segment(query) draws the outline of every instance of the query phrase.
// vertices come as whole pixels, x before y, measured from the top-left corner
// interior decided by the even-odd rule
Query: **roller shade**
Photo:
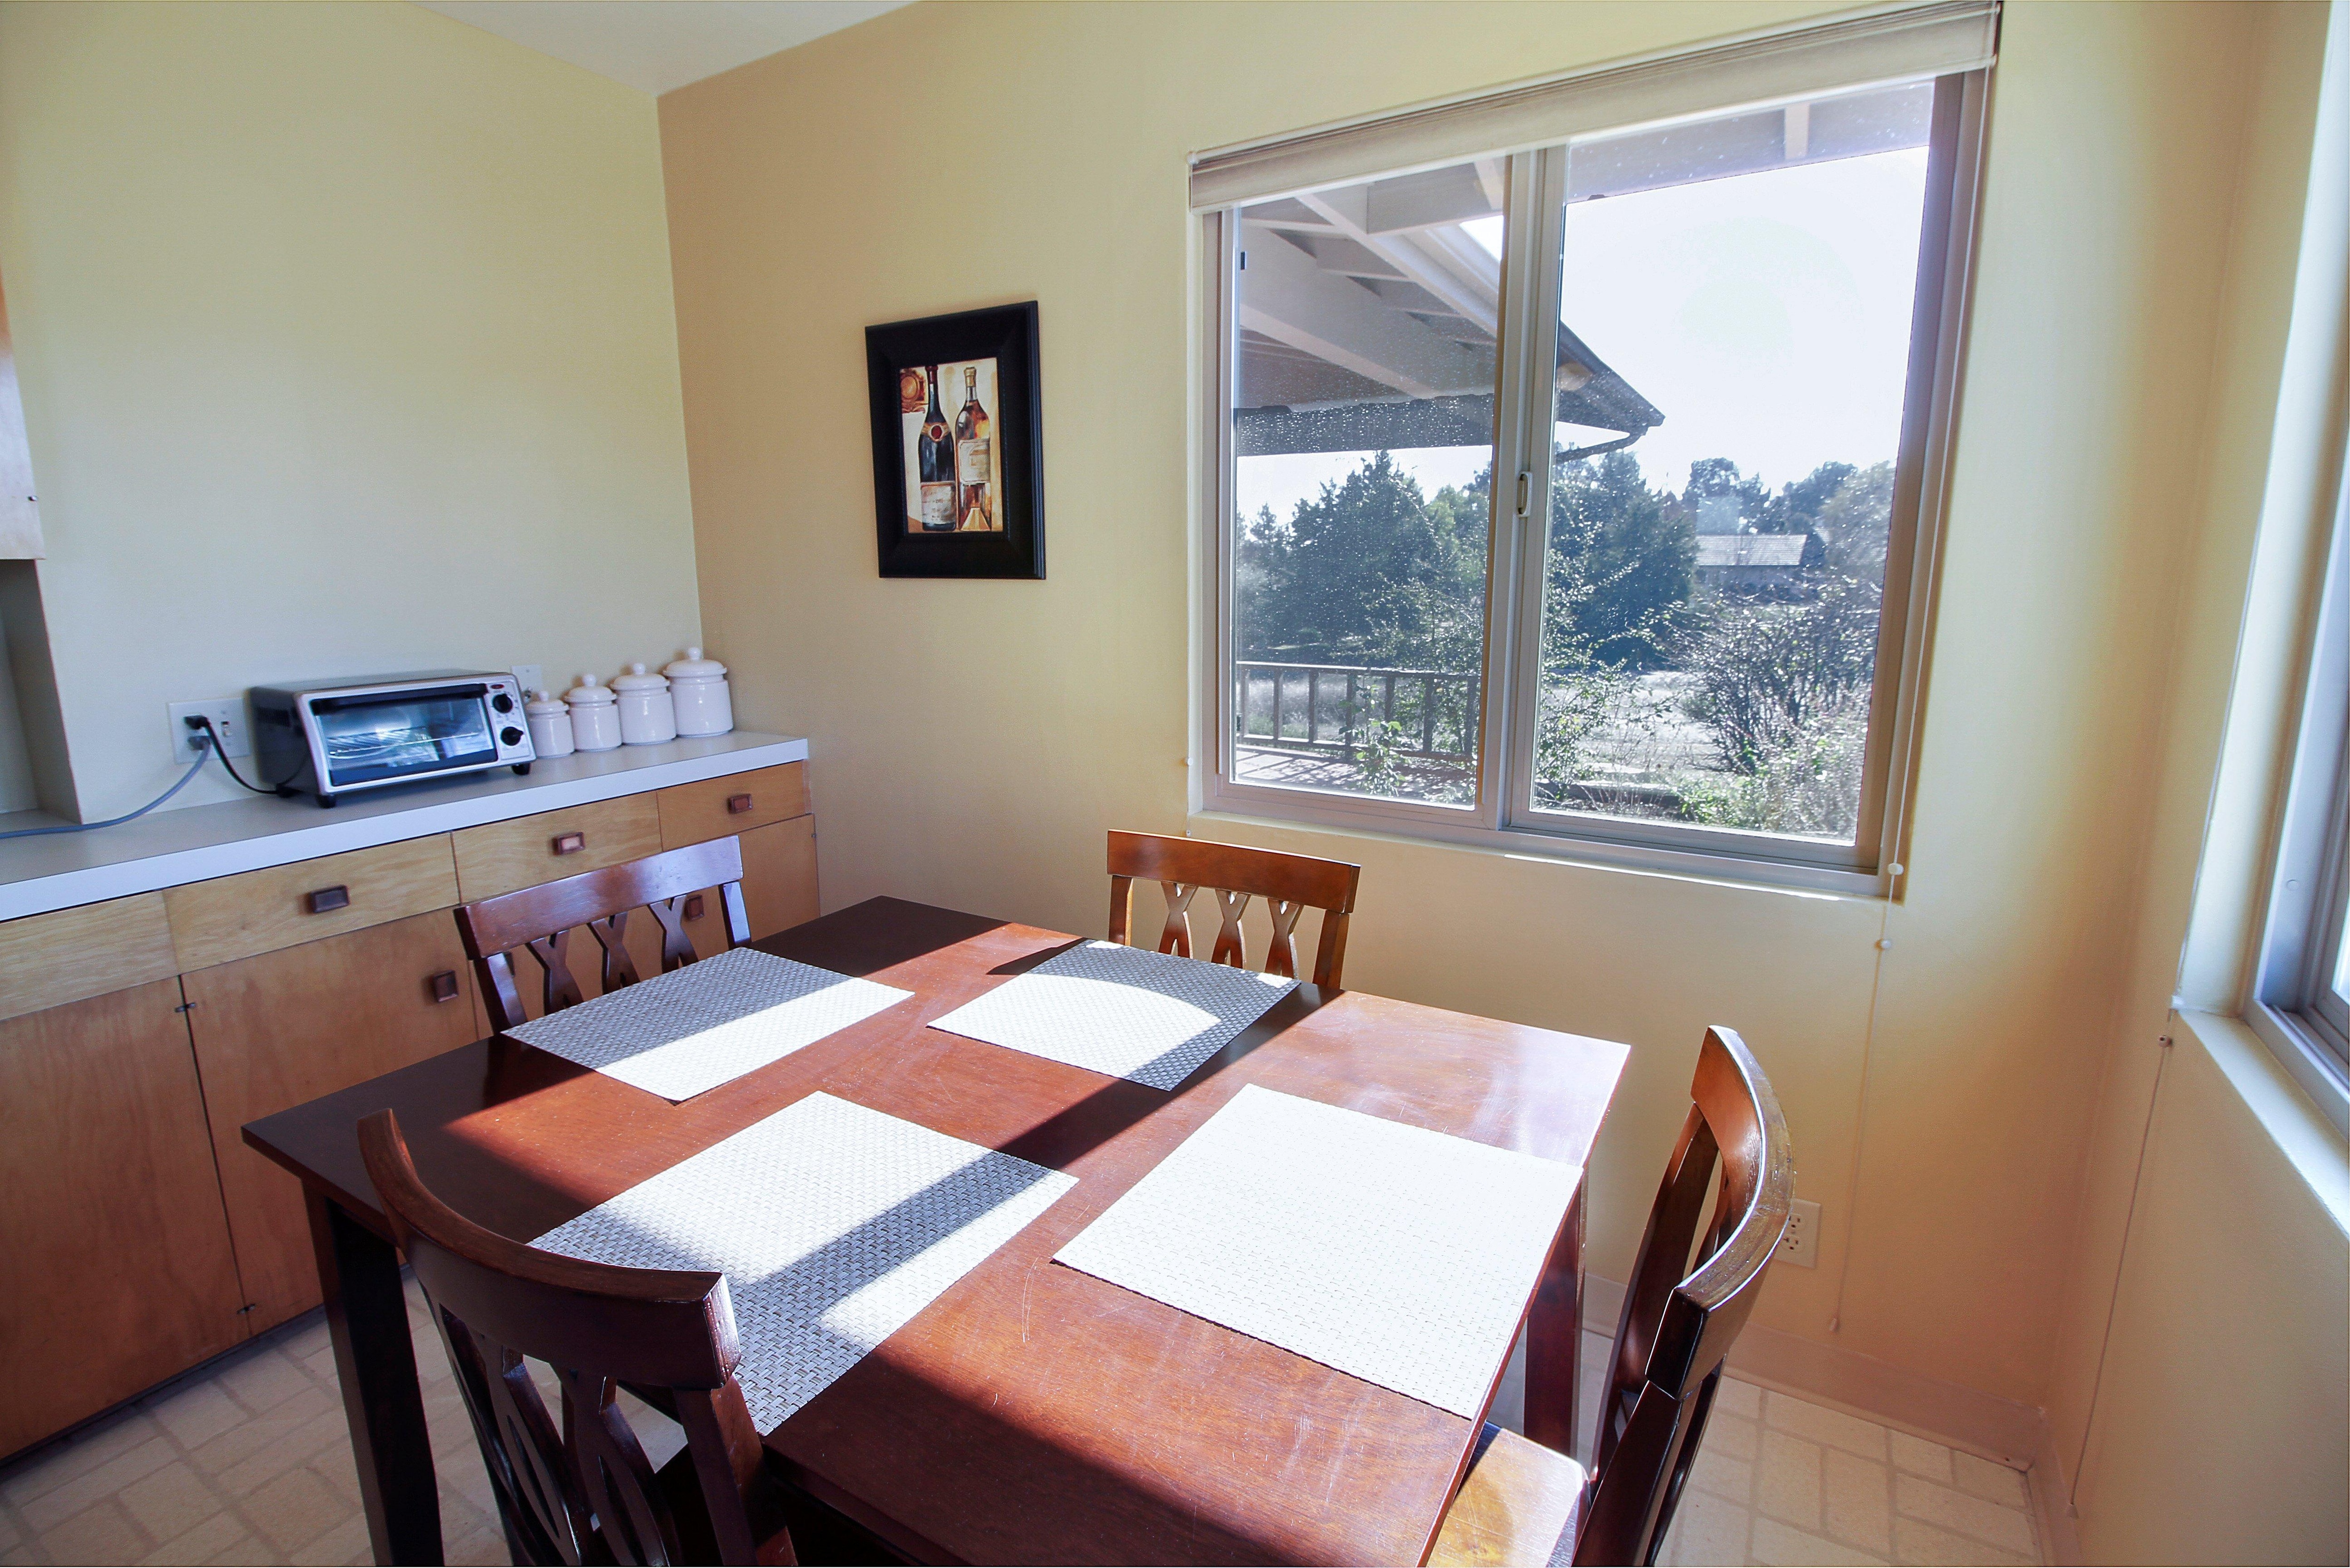
[[[1201,212],[1284,195],[1343,182],[1552,144],[1593,132],[1898,80],[1987,67],[1995,57],[2000,0],[1933,0],[1929,4],[1884,6],[1688,48],[1623,60],[1390,113],[1191,155],[1191,207]]]

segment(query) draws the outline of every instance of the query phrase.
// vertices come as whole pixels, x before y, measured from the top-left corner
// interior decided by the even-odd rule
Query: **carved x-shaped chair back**
[[[1263,972],[1298,978],[1294,929],[1305,908],[1319,909],[1323,916],[1312,981],[1322,989],[1339,988],[1349,919],[1354,908],[1360,867],[1346,863],[1204,841],[1112,830],[1108,835],[1107,857],[1112,886],[1109,939],[1123,944],[1130,940],[1132,885],[1137,878],[1160,882],[1170,911],[1157,950],[1193,957],[1189,910],[1202,888],[1213,894],[1222,920],[1209,960],[1244,968],[1243,917],[1253,898],[1266,898],[1273,929]]]
[[[411,1262],[447,1348],[518,1561],[569,1564],[793,1563],[788,1491],[768,1464],[735,1374],[740,1344],[723,1273],[618,1267],[547,1253],[488,1231],[450,1209],[423,1185],[391,1111],[365,1118],[358,1127],[363,1159],[400,1248]],[[685,1430],[686,1447],[656,1470],[617,1396],[623,1386],[671,1415]],[[547,1409],[525,1358],[546,1362],[562,1389],[560,1416]]]
[[[742,867],[739,841],[731,836],[460,906],[454,912],[463,944],[473,963],[494,1029],[507,1030],[527,1018],[515,964],[515,950],[530,951],[543,971],[542,1011],[550,1012],[582,1002],[582,991],[568,963],[568,942],[574,929],[585,926],[601,949],[600,982],[605,993],[640,979],[625,942],[629,915],[641,907],[661,929],[660,973],[674,970],[700,957],[685,928],[691,898],[705,888],[718,889],[728,948],[749,941],[748,922],[741,889]]]

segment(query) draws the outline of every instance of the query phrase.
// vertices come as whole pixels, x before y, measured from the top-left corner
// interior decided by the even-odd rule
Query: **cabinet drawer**
[[[673,848],[743,832],[807,814],[810,810],[804,762],[790,763],[664,789],[658,794],[662,846]]]
[[[468,902],[650,856],[662,848],[658,808],[650,794],[638,794],[461,830],[452,835],[458,887],[462,900]]]
[[[151,892],[0,922],[0,1021],[174,976],[179,972],[162,894]]]
[[[449,836],[437,835],[170,888],[163,894],[181,969],[191,971],[449,907],[460,901]]]

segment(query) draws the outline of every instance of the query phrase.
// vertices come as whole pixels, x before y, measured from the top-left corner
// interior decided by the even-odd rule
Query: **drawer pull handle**
[[[552,842],[552,852],[557,856],[565,856],[579,852],[587,846],[584,833],[571,832],[556,836]]]
[[[684,906],[682,918],[689,921],[699,920],[704,917],[705,909],[703,896],[698,892],[689,896]]]
[[[321,914],[348,907],[351,901],[347,886],[337,885],[310,892],[305,896],[307,913]]]
[[[729,814],[737,815],[747,813],[754,809],[754,796],[749,794],[738,794],[729,797],[726,804]]]
[[[455,971],[444,971],[432,976],[429,982],[433,1001],[437,1002],[448,1002],[457,999],[460,989]]]

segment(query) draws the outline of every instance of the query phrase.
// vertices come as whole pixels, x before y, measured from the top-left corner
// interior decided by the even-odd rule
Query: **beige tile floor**
[[[345,1421],[323,1321],[313,1314],[51,1448],[0,1470],[0,1563],[360,1563],[370,1560]],[[2022,1474],[1999,1465],[1794,1397],[1727,1379],[1662,1560],[1672,1564],[2008,1564],[2041,1562]],[[508,1556],[459,1395],[411,1284],[411,1307],[441,1484],[444,1537],[450,1563],[504,1563]],[[1587,1453],[1607,1341],[1585,1335],[1582,1426]],[[1518,1397],[1513,1378],[1496,1404],[1501,1417]]]

